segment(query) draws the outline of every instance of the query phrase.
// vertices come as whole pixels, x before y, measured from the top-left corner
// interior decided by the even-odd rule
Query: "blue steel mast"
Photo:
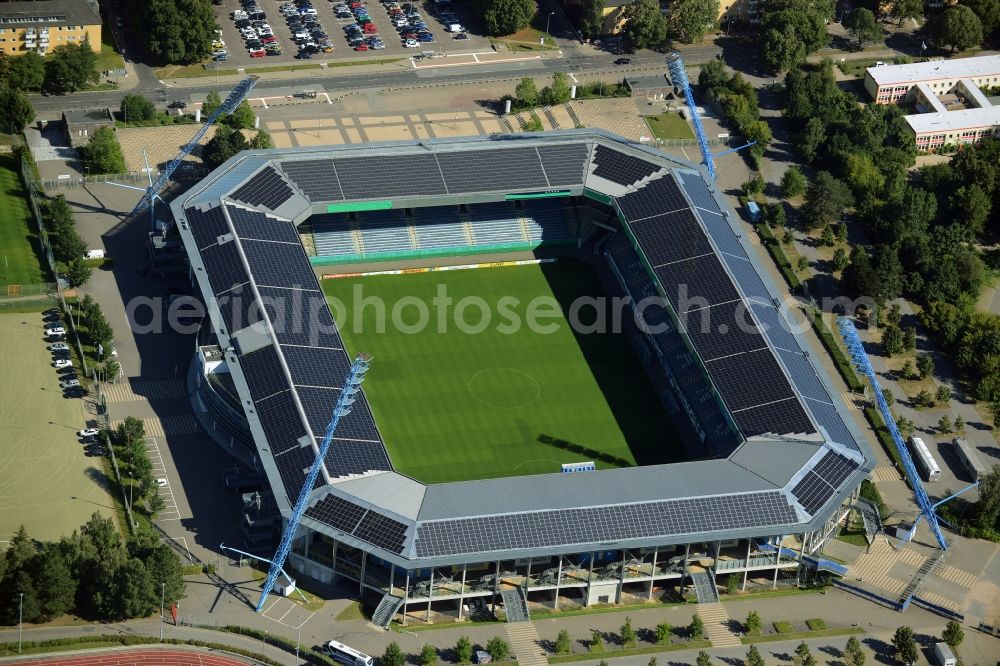
[[[242,80],[230,93],[220,106],[211,114],[191,140],[183,147],[178,155],[169,162],[156,180],[146,190],[143,196],[130,213],[128,217],[132,217],[149,207],[151,219],[151,230],[155,230],[155,200],[160,199],[159,194],[173,173],[188,154],[190,154],[207,132],[209,128],[221,115],[231,113],[247,96],[259,77],[251,76]]]
[[[700,118],[683,61],[679,53],[674,52],[669,55],[666,60],[671,79],[674,86],[682,89],[684,94],[704,163],[711,179],[715,181],[715,170],[713,156],[710,151],[708,142]]]
[[[283,574],[283,567],[291,548],[300,521],[324,460],[331,444],[332,438],[342,417],[350,413],[350,408],[369,368],[370,357],[360,353],[354,361],[333,411],[333,416],[327,427],[323,441],[319,447],[317,455],[304,481],[298,498],[293,508],[275,555],[273,559],[256,608],[257,613],[262,610],[278,576]]]

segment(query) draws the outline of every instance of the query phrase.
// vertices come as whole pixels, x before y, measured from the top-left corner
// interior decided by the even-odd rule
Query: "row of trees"
[[[130,501],[133,507],[140,502],[144,502],[150,515],[163,509],[164,503],[158,492],[156,481],[152,474],[152,464],[146,448],[144,424],[140,419],[133,417],[126,417],[113,433],[102,432],[102,438],[109,439],[119,453],[119,459],[124,466],[120,471],[130,478],[131,488],[134,492],[130,492]]]
[[[51,248],[59,272],[65,274],[74,286],[81,286],[89,280],[92,271],[83,258],[87,247],[85,242],[76,230],[73,212],[63,195],[58,195],[45,201],[42,207],[42,217],[48,243]]]
[[[44,91],[57,94],[73,92],[97,81],[100,76],[96,70],[97,53],[93,51],[87,39],[77,43],[69,43],[57,46],[45,56],[30,51],[13,57],[0,52],[0,79],[11,88],[26,92],[35,92]]]
[[[76,614],[102,620],[121,620],[148,616],[160,607],[161,599],[168,605],[183,598],[185,589],[180,560],[174,551],[151,532],[139,532],[122,541],[111,520],[95,513],[88,522],[70,536],[54,542],[35,542],[22,525],[11,539],[0,562],[0,621],[7,625],[16,624],[20,609],[24,622],[49,621],[71,611]]]
[[[737,72],[730,74],[725,64],[720,60],[713,60],[701,67],[698,84],[709,92],[709,97],[718,103],[735,130],[739,132],[749,141],[756,141],[755,145],[751,146],[748,151],[754,161],[759,161],[772,139],[770,128],[760,117],[757,94],[752,84],[743,79],[742,75]]]
[[[80,321],[88,331],[89,339],[94,348],[99,361],[105,361],[111,358],[111,351],[113,344],[114,333],[104,314],[100,305],[87,293],[80,302]],[[118,374],[116,370],[107,374],[114,376]]]
[[[161,64],[173,63],[184,64],[202,61],[211,54],[214,31],[217,26],[211,2],[207,0],[133,0],[132,9],[144,37],[148,53],[154,62]]]
[[[394,640],[386,648],[380,660],[380,666],[406,666],[408,657]],[[510,645],[502,638],[496,636],[489,640],[484,648],[494,662],[502,661],[510,657]],[[467,636],[461,636],[453,649],[456,664],[471,664],[475,647]],[[425,644],[416,658],[416,662],[421,666],[433,666],[437,664],[440,658],[439,652],[433,645]]]

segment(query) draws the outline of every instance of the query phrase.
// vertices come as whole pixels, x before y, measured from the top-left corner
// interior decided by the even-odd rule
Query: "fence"
[[[153,167],[148,173],[144,170],[115,174],[102,174],[50,179],[44,179],[39,182],[44,190],[74,189],[90,184],[120,183],[141,186],[148,186],[150,179],[155,180],[161,173]],[[207,175],[208,169],[202,166],[186,163],[171,175],[171,181],[177,182],[182,181],[197,180]]]

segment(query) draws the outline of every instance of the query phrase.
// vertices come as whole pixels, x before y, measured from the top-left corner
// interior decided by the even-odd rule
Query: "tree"
[[[584,37],[591,39],[601,37],[604,33],[604,18],[603,14],[604,6],[603,0],[584,0],[581,7],[580,26],[581,31]]]
[[[667,622],[657,623],[654,631],[657,644],[661,645],[670,644],[672,632],[673,627]]]
[[[599,630],[592,630],[591,640],[588,647],[590,652],[602,652],[604,649],[604,644],[603,633]]]
[[[934,26],[935,41],[941,45],[950,47],[952,54],[957,50],[963,50],[979,44],[983,41],[983,26],[978,16],[968,6],[958,5],[946,8],[939,16]]]
[[[61,93],[74,92],[99,79],[95,68],[97,61],[97,54],[91,49],[88,39],[82,42],[59,45],[45,58],[45,87],[55,93]]]
[[[236,130],[243,129],[249,129],[254,127],[256,116],[248,101],[244,99],[233,111],[222,119],[223,123]]]
[[[898,26],[901,27],[906,18],[917,19],[923,16],[923,12],[924,8],[922,0],[895,0],[891,11],[891,15],[898,20]]]
[[[844,651],[847,658],[847,666],[864,666],[866,657],[863,650],[860,642],[855,636],[851,636],[848,640]]]
[[[523,108],[530,108],[538,105],[540,96],[534,78],[526,77],[521,79],[515,88],[515,98]]]
[[[739,574],[733,573],[728,576],[726,580],[726,592],[730,595],[735,595],[739,590],[742,578]]]
[[[916,330],[914,326],[909,326],[903,329],[903,340],[904,350],[910,351],[915,349],[916,345]]]
[[[954,219],[963,220],[970,233],[976,236],[981,236],[992,208],[992,202],[981,186],[977,183],[973,182],[956,190],[949,200],[949,207],[953,211]]]
[[[28,567],[38,597],[39,609],[39,620],[48,621],[64,614],[75,606],[77,582],[69,568],[62,553],[55,544],[49,543],[44,546],[42,551],[33,558]]]
[[[488,35],[495,36],[509,35],[529,26],[536,12],[536,5],[535,0],[490,0],[486,7],[483,17]]]
[[[746,666],[765,666],[765,662],[756,645],[752,644],[747,653],[745,662]]]
[[[907,626],[900,626],[895,632],[891,641],[895,651],[895,656],[901,663],[909,665],[915,663],[918,657],[918,647],[912,629]]]
[[[807,180],[799,168],[795,166],[790,166],[782,176],[781,187],[782,196],[787,199],[804,194],[807,184]]]
[[[90,174],[109,174],[122,173],[127,170],[124,157],[116,139],[114,131],[109,127],[101,127],[94,132],[83,151],[83,163]]]
[[[493,661],[501,661],[507,658],[510,653],[510,646],[504,639],[498,636],[495,636],[489,640],[486,646],[486,650]]]
[[[951,398],[951,389],[946,385],[940,385],[937,389],[935,395],[937,401],[941,403],[947,403]]]
[[[926,407],[931,407],[935,406],[935,399],[933,393],[925,389],[918,392],[913,401],[919,406]]]
[[[69,262],[66,269],[67,280],[75,287],[79,287],[84,285],[88,282],[92,275],[92,269],[81,257],[76,257]]]
[[[128,94],[123,97],[120,107],[123,118],[126,122],[141,123],[154,119],[158,114],[154,104],[150,100],[143,96],[138,94]]]
[[[249,142],[249,148],[254,149],[270,149],[275,147],[271,136],[265,129],[259,129]]]
[[[747,633],[752,636],[760,633],[762,626],[762,622],[759,613],[755,610],[749,612],[745,622],[744,627]]]
[[[948,415],[942,415],[937,424],[938,430],[942,433],[950,433],[953,429],[953,425],[951,420]]]
[[[806,226],[813,229],[825,226],[836,222],[847,208],[853,204],[853,198],[847,185],[826,171],[820,171],[808,186],[803,210]]]
[[[897,429],[902,433],[906,434],[911,432],[915,430],[915,425],[912,421],[907,418],[903,416],[899,416],[896,421]]]
[[[776,228],[780,228],[785,226],[787,219],[784,206],[779,202],[767,204],[764,209],[764,219],[769,226]]]
[[[963,432],[965,429],[966,423],[964,419],[961,415],[956,415],[954,422],[954,428],[956,432]]]
[[[844,25],[858,41],[857,49],[861,49],[865,41],[872,41],[880,39],[882,35],[882,30],[878,21],[873,12],[869,9],[862,7],[853,10],[844,20]]]
[[[668,5],[667,16],[667,21],[670,31],[679,36],[682,41],[689,43],[701,41],[708,30],[717,23],[719,15],[719,0],[674,0]]]
[[[655,656],[650,658],[649,663],[648,661],[647,666],[657,666],[658,662],[657,663],[657,659]]]
[[[662,15],[659,4],[656,0],[633,0],[630,4],[626,5],[623,14],[625,22],[622,32],[635,48],[643,49],[656,47],[665,41],[667,33],[667,19]]]
[[[455,647],[455,652],[456,658],[459,664],[467,664],[471,663],[473,648],[471,641],[467,636],[461,636],[458,640]]]
[[[398,644],[394,641],[391,641],[386,647],[380,661],[381,666],[405,666],[406,658]]]
[[[950,647],[955,648],[963,642],[964,638],[964,632],[959,622],[951,619],[947,624],[942,636],[942,640],[947,643]]]
[[[5,84],[0,87],[0,121],[3,125],[4,131],[10,134],[19,134],[34,120],[35,112],[28,98],[23,91]]]
[[[835,245],[835,238],[834,233],[832,227],[828,223],[824,228],[821,234],[821,242],[823,246],[827,247],[831,247]]]
[[[172,63],[185,64],[200,61],[210,54],[216,24],[212,5],[204,0],[147,0],[140,15],[148,52],[159,63]]]
[[[561,629],[555,642],[555,651],[559,654],[568,654],[572,651],[570,635],[567,629]]]
[[[894,394],[891,390],[887,388],[883,388],[882,391],[883,396],[887,404],[891,407],[894,403]]]
[[[994,465],[992,471],[980,480],[979,492],[980,498],[975,507],[975,524],[982,529],[995,529],[1000,515],[1000,465]]]
[[[923,379],[929,376],[933,373],[934,367],[933,359],[930,354],[922,354],[917,357],[917,370],[920,378]]]
[[[424,644],[419,655],[419,659],[418,659],[420,666],[435,666],[438,661],[438,654],[436,648],[432,645],[428,644]]]
[[[883,353],[889,358],[903,351],[902,333],[898,326],[890,324],[882,329],[881,341]]]
[[[778,7],[779,3],[769,2],[761,23],[761,30],[763,37],[760,43],[762,59],[773,72],[793,70],[806,61],[806,56],[824,46],[827,42],[826,17],[822,12],[804,2],[791,2]]]
[[[45,58],[32,50],[10,59],[4,78],[11,87],[19,90],[36,92],[42,89],[45,79]]]
[[[808,645],[804,640],[795,648],[796,658],[796,662],[798,666],[816,666],[816,659],[812,655]]]
[[[136,558],[129,558],[114,571],[110,595],[114,602],[114,617],[121,619],[127,619],[146,616],[159,606],[159,590],[155,590],[150,573],[142,561]]]
[[[623,646],[628,648],[635,647],[637,643],[637,634],[631,623],[630,617],[626,617],[625,623],[620,627],[620,637]]]
[[[12,625],[18,622],[19,618],[30,623],[38,621],[41,617],[42,610],[38,594],[31,576],[28,571],[22,569],[8,574],[5,580],[4,605],[2,612],[5,617],[5,624]]]
[[[704,624],[701,618],[696,614],[692,616],[692,620],[688,628],[689,636],[694,640],[699,640],[703,638],[704,634]]]
[[[902,367],[899,372],[899,376],[903,379],[914,379],[914,371],[913,364],[911,360],[907,359]]]
[[[834,271],[839,272],[844,270],[847,266],[849,262],[848,256],[843,248],[837,248],[834,252],[832,259],[832,264]]]
[[[206,117],[209,116],[217,110],[222,104],[222,99],[218,92],[213,90],[207,94],[206,98],[201,107],[202,115]]]
[[[702,650],[698,654],[696,660],[696,666],[712,666],[712,661],[710,655],[706,651]]]
[[[556,72],[553,76],[552,84],[542,90],[540,95],[541,103],[549,106],[563,104],[569,101],[571,96],[571,87],[568,75],[562,72]]]
[[[159,493],[155,492],[147,499],[147,506],[150,514],[154,516],[160,512],[165,506],[165,501]]]
[[[247,144],[242,132],[234,130],[224,125],[219,125],[212,139],[206,144],[202,155],[204,160],[213,167],[221,164],[237,153],[246,148]]]
[[[125,443],[141,442],[145,437],[145,429],[143,421],[133,416],[127,416],[119,425],[117,429],[117,433],[120,442]]]
[[[753,174],[755,175],[743,183],[741,187],[742,191],[748,196],[752,196],[763,192],[765,185],[763,178],[758,174]]]
[[[1000,28],[1000,0],[962,0],[960,4],[966,6],[972,10],[980,20],[984,36],[988,37],[998,28]],[[18,59],[23,58],[21,55]]]

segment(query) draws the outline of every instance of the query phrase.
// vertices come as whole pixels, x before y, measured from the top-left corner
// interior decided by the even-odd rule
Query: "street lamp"
[[[19,595],[19,621],[18,634],[19,638],[18,643],[18,654],[22,653],[21,652],[22,644],[22,630],[23,608],[23,597],[24,595],[22,591]]]
[[[160,616],[159,639],[161,643],[163,640],[163,621],[164,609],[165,587],[165,582],[161,582],[161,599]]]
[[[547,16],[546,25],[545,35],[550,37],[549,30],[551,16],[555,14],[556,12],[555,11],[551,11]],[[544,36],[542,39],[542,43],[544,46]]]

